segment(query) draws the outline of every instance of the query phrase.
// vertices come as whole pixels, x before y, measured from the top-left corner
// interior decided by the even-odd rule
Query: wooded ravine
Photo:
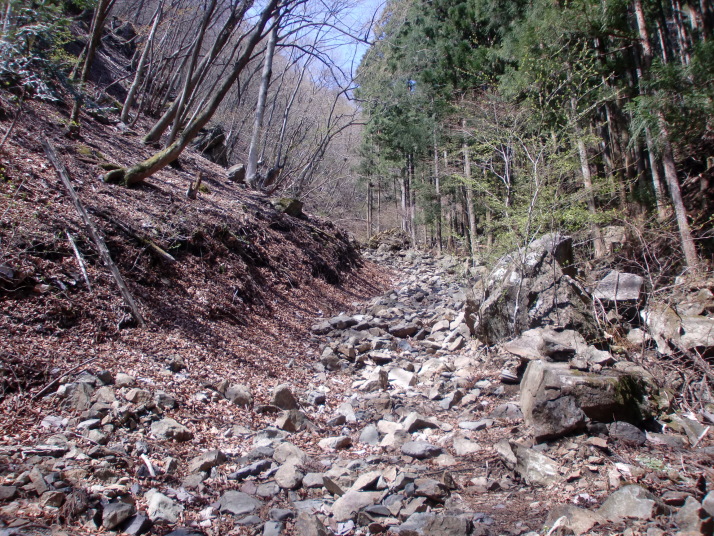
[[[299,0],[3,0],[0,19],[0,536],[104,534],[179,536],[284,535],[686,535],[714,533],[714,195],[714,7],[704,0],[388,0],[384,3]]]

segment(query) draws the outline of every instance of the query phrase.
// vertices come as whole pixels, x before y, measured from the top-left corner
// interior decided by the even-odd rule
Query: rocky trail
[[[336,316],[312,321],[310,345],[321,349],[312,359],[286,360],[280,373],[244,383],[235,382],[228,366],[218,382],[192,363],[168,357],[150,371],[139,368],[103,370],[92,364],[71,372],[34,402],[35,426],[4,436],[0,451],[0,536],[116,533],[185,536],[236,534],[296,534],[304,536],[393,533],[405,536],[418,535],[712,534],[714,456],[708,411],[673,413],[668,406],[672,393],[658,383],[642,355],[591,346],[573,326],[586,330],[574,296],[561,290],[570,277],[553,269],[568,239],[551,236],[520,256],[520,264],[507,260],[490,273],[471,269],[452,257],[382,248],[366,256],[393,275],[393,289]],[[512,298],[514,281],[535,292],[525,310],[523,334],[502,344],[484,344],[499,329],[499,300]],[[543,271],[551,274],[550,301],[563,306],[539,307],[548,290],[537,290]],[[555,310],[566,329],[547,327]],[[609,297],[622,308],[630,297],[616,294]],[[606,300],[607,283],[597,289]],[[704,323],[706,304],[697,314]],[[649,332],[661,333],[651,321]]]

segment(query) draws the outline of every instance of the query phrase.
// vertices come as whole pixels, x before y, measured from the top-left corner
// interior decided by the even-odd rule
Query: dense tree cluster
[[[713,7],[703,0],[389,0],[379,23],[374,43],[359,66],[359,94],[367,115],[361,172],[370,186],[370,205],[388,192],[398,192],[402,228],[418,243],[439,247],[466,244],[473,253],[497,239],[505,247],[522,244],[549,227],[586,232],[595,257],[608,252],[607,226],[616,221],[651,218],[651,225],[677,228],[684,263],[694,270],[706,255],[704,244],[696,241],[711,232],[709,180],[714,172],[714,83]],[[684,193],[694,194],[695,204]]]
[[[73,101],[68,122],[70,133],[80,133],[82,110],[116,105],[122,122],[134,129],[141,118],[152,124],[142,135],[145,142],[159,149],[152,157],[127,168],[110,171],[104,180],[132,186],[177,159],[185,148],[209,128],[221,142],[221,154],[213,154],[223,165],[245,163],[249,185],[270,192],[281,190],[300,197],[313,197],[315,203],[332,201],[339,178],[350,164],[345,157],[347,145],[353,145],[358,109],[350,99],[352,79],[349,54],[365,32],[345,22],[354,20],[355,3],[342,1],[278,0],[37,0],[9,0],[4,3],[0,25],[0,77],[10,89],[53,98],[52,85],[62,84]],[[86,90],[95,56],[106,43],[118,43],[131,58],[123,67],[129,73],[109,82],[100,82],[97,94],[105,92],[115,99],[99,99]]]

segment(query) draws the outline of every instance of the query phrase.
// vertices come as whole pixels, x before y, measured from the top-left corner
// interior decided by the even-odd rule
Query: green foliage
[[[44,100],[57,100],[48,81],[48,71],[67,61],[68,57],[61,47],[70,39],[68,20],[64,15],[65,3],[59,0],[41,0],[29,3],[20,0],[11,0],[5,8],[3,24],[0,33],[0,82],[8,89],[21,90]]]

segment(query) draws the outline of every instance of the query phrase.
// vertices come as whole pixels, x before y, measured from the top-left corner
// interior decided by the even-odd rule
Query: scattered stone
[[[646,434],[641,430],[635,426],[627,422],[620,421],[616,421],[609,426],[609,436],[613,439],[629,446],[638,447],[644,445],[647,440]]]
[[[214,450],[205,453],[191,460],[188,467],[189,472],[193,473],[201,471],[209,471],[213,468],[226,462],[227,459],[224,453],[219,450]]]
[[[433,458],[439,455],[443,452],[443,449],[425,441],[408,441],[401,446],[401,450],[402,454],[419,459],[424,459]]]
[[[416,412],[412,412],[407,416],[402,424],[403,429],[410,433],[427,428],[438,429],[438,424],[437,424],[429,419],[426,419]]]
[[[425,513],[414,513],[408,517],[402,525],[392,528],[390,532],[402,536],[467,536],[471,534],[472,524],[470,517],[467,515],[446,515],[429,512]]]
[[[283,410],[298,410],[300,407],[298,402],[287,384],[282,384],[275,387],[273,390],[271,398],[271,404]]]
[[[145,494],[147,501],[147,514],[152,522],[157,522],[161,521],[169,523],[176,523],[184,509],[182,505],[175,502],[165,495],[155,490],[151,490]]]
[[[237,516],[242,515],[249,514],[261,507],[263,503],[259,500],[245,493],[237,491],[226,491],[221,497],[219,501],[219,508],[221,512],[227,512]]]
[[[291,490],[298,489],[301,485],[304,474],[298,467],[298,466],[292,463],[288,463],[281,466],[274,475],[275,481],[280,488]]]
[[[102,527],[108,530],[113,530],[132,516],[135,512],[135,506],[129,503],[120,501],[107,504],[103,509],[102,514]]]
[[[179,442],[188,441],[193,438],[193,434],[190,430],[173,419],[169,418],[165,418],[156,422],[151,425],[151,433],[159,439],[172,439]]]
[[[553,460],[541,453],[508,440],[502,440],[494,445],[494,448],[508,468],[517,472],[531,485],[547,486],[560,480],[559,468],[557,463]]]
[[[302,536],[331,536],[332,532],[327,530],[327,529],[317,516],[304,512],[299,514],[295,524],[295,534]]]
[[[40,501],[40,505],[44,507],[51,507],[58,508],[64,504],[66,497],[65,493],[58,491],[47,491],[41,496]]]
[[[250,388],[242,384],[233,384],[226,389],[224,395],[226,399],[237,406],[248,407],[252,406],[253,402],[253,397]]]
[[[663,508],[658,503],[657,499],[648,491],[637,485],[627,485],[611,494],[599,509],[597,513],[608,521],[615,522],[620,522],[628,518],[646,520],[652,519],[657,514],[662,512]]]
[[[293,409],[294,410],[283,411],[277,419],[274,425],[278,428],[293,433],[298,431],[305,427],[308,422],[307,416],[301,410]]]
[[[0,502],[13,500],[17,494],[17,486],[3,485],[0,488]]]
[[[380,499],[383,493],[375,492],[366,492],[348,491],[337,500],[332,506],[332,513],[335,520],[339,522],[343,522],[353,518],[360,509],[376,504]]]
[[[321,449],[328,450],[336,450],[348,448],[352,446],[352,439],[348,436],[337,436],[335,437],[329,437],[319,441],[319,445]]]
[[[114,383],[117,388],[127,387],[131,387],[135,385],[136,381],[133,376],[123,373],[117,373],[115,377]]]
[[[603,524],[605,520],[602,516],[597,513],[572,505],[566,504],[560,504],[550,510],[545,523],[545,527],[554,527],[556,522],[561,518],[565,517],[565,526],[571,530],[577,536],[588,533],[597,523]]]
[[[624,301],[638,301],[640,297],[644,279],[640,276],[634,274],[619,272],[612,269],[604,278],[597,282],[592,294],[593,298],[605,301],[615,302]]]

